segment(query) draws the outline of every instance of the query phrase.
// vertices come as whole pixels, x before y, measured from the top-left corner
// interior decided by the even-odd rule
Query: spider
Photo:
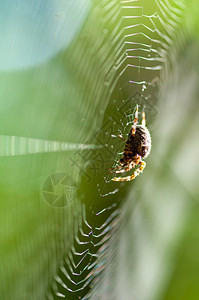
[[[137,166],[140,166],[135,169],[133,174],[129,176],[123,177],[115,177],[110,180],[115,181],[130,181],[139,175],[145,168],[146,164],[143,160],[150,154],[151,146],[151,138],[150,133],[146,126],[145,113],[143,109],[142,116],[142,120],[141,125],[137,125],[138,119],[138,105],[136,106],[135,117],[134,122],[130,130],[125,146],[124,150],[123,155],[119,162],[120,166],[117,167],[110,170],[111,173],[123,173],[129,171]],[[125,141],[124,137],[121,134],[117,136]]]

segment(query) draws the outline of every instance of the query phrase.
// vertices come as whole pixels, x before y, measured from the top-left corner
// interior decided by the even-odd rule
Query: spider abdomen
[[[137,125],[136,127],[136,131],[134,135],[132,133],[133,128],[131,129],[129,134],[128,139],[125,146],[124,154],[130,154],[133,156],[137,154],[141,156],[142,158],[146,158],[149,154],[151,149],[151,137],[149,132],[147,128],[142,126],[143,125]]]

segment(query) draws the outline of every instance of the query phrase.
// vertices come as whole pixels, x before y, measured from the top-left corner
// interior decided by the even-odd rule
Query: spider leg
[[[124,137],[123,138],[122,134],[118,135],[111,135],[111,137],[118,138],[118,137],[122,139],[124,141],[126,141]]]
[[[114,172],[111,173],[123,173],[131,170],[133,166],[132,165],[128,165],[127,167],[123,169],[117,170]]]
[[[113,181],[130,181],[137,177],[144,169],[146,165],[147,164],[143,161],[140,161],[139,163],[140,167],[134,171],[135,172],[131,175],[126,177],[116,177],[111,180]]]
[[[119,133],[118,137],[125,141],[127,140],[123,137],[122,131],[119,129],[118,130],[120,134]]]
[[[146,122],[144,109],[143,108],[142,117],[142,126],[145,127],[146,127]]]
[[[122,139],[124,141],[126,141],[124,137],[120,134],[120,135],[117,136]]]
[[[114,170],[121,170],[124,166],[125,168],[126,164],[123,164],[120,162],[119,161],[120,165],[115,167],[116,168],[109,168],[108,171],[112,172],[110,173],[115,173]]]
[[[108,169],[109,172],[114,173],[115,173],[115,170],[121,170],[123,166],[119,165],[121,166],[116,166],[118,167]]]
[[[107,169],[112,173],[123,173],[129,171],[133,168],[135,168],[136,165],[140,165],[139,164],[141,160],[141,156],[137,154],[132,158],[133,160],[131,162],[127,161],[125,163],[120,161],[124,159],[119,160],[121,165],[111,169]],[[127,151],[124,153],[132,153],[131,151]],[[117,171],[114,171],[115,170]]]
[[[132,133],[132,135],[135,135],[137,122],[138,122],[138,105],[136,105],[136,109],[134,123],[132,127],[133,128]]]

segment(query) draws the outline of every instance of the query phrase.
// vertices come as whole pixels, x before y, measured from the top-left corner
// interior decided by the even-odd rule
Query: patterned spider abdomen
[[[128,157],[132,155],[132,156],[139,155],[143,158],[145,158],[150,154],[151,146],[151,137],[148,129],[145,127],[141,125],[137,125],[136,128],[135,134],[133,135],[132,133],[133,129],[132,127],[128,136],[128,139],[125,146],[124,154],[126,157],[125,153],[126,153]]]

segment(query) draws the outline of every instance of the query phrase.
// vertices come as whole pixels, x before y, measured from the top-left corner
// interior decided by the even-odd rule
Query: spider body
[[[135,118],[134,123],[130,130],[124,149],[123,156],[119,161],[120,165],[119,167],[111,170],[112,173],[123,173],[129,171],[133,168],[137,167],[132,175],[125,177],[115,177],[111,180],[116,181],[129,181],[133,179],[141,173],[147,164],[143,160],[150,154],[151,146],[151,138],[150,133],[145,124],[145,114],[143,110],[142,117],[142,124],[137,126],[138,116],[138,106],[136,107]],[[118,136],[125,141],[122,135]]]
[[[149,155],[151,147],[151,139],[150,134],[147,128],[142,126],[143,125],[137,125],[136,128],[136,130],[134,135],[132,134],[133,128],[130,130],[123,154],[123,159],[128,160],[128,159],[132,159],[137,154],[142,157],[140,158],[145,158]]]

